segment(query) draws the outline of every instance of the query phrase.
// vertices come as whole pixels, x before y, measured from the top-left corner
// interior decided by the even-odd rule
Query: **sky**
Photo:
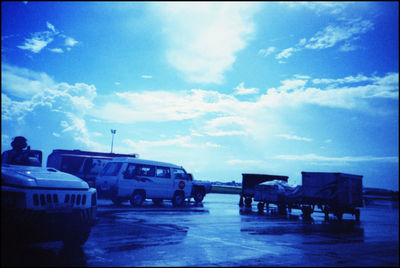
[[[31,148],[43,150],[44,160],[55,149],[74,149],[109,152],[119,153],[138,153],[140,158],[167,162],[181,165],[197,179],[226,182],[242,182],[242,173],[257,173],[289,176],[289,184],[301,185],[301,172],[339,172],[363,175],[363,186],[398,190],[399,172],[399,2],[137,2],[29,2],[1,1],[1,133],[2,151],[9,149],[13,137],[21,135],[26,137]],[[110,129],[117,130],[113,136]]]

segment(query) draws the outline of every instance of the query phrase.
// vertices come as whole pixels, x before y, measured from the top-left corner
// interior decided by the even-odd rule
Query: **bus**
[[[75,149],[74,150],[58,149],[54,149],[47,159],[47,167],[51,167],[64,172],[69,173],[76,176],[80,178],[88,183],[90,187],[95,187],[95,183],[96,177],[100,171],[105,165],[109,161],[116,157],[125,157],[138,158],[138,154],[129,154],[109,153],[101,152],[83,151]]]

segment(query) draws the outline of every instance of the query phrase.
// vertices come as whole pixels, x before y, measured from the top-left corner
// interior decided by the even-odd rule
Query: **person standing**
[[[4,151],[2,154],[2,163],[18,165],[25,165],[29,164],[29,160],[30,146],[27,145],[27,140],[25,137],[21,136],[16,136],[11,143],[12,149],[10,150]],[[27,146],[27,150],[24,151],[24,150]]]

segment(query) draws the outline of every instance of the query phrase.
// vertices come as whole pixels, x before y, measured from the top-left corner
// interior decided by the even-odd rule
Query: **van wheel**
[[[172,200],[173,206],[178,207],[183,206],[185,198],[184,200],[184,194],[181,192],[176,192],[174,195],[173,199]]]
[[[203,201],[202,200],[204,199],[205,194],[203,190],[201,189],[197,189],[194,194],[194,198],[195,202],[199,203]]]
[[[138,207],[142,205],[145,199],[145,195],[143,191],[135,191],[132,195],[130,201],[131,205],[135,207]]]

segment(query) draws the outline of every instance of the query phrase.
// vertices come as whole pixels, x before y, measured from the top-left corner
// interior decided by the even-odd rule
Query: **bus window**
[[[79,157],[67,156],[63,156],[62,159],[61,168],[60,170],[64,172],[71,173],[78,173],[82,165],[84,158]]]
[[[108,176],[116,176],[118,173],[122,165],[122,163],[120,162],[110,162],[112,163],[107,163],[103,170],[102,169],[101,175]]]

